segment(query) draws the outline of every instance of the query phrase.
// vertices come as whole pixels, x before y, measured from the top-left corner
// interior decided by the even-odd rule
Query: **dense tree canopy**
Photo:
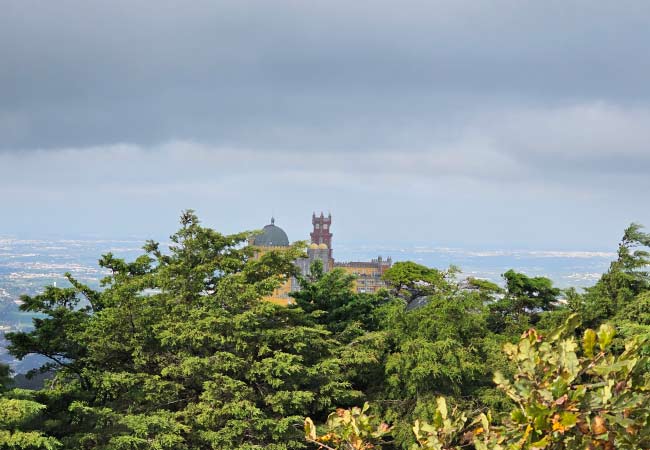
[[[543,277],[530,277],[524,274],[509,270],[503,274],[505,285],[505,291],[502,297],[489,305],[491,313],[490,318],[490,328],[496,332],[513,332],[522,331],[539,320],[540,313],[554,309],[558,300],[561,290],[554,287],[550,279]]]
[[[326,327],[316,323],[300,309],[284,308],[261,300],[296,270],[292,261],[302,253],[299,246],[253,258],[254,248],[244,245],[249,233],[226,236],[201,226],[194,214],[186,213],[167,253],[163,253],[157,243],[147,243],[146,254],[130,264],[107,254],[99,263],[112,273],[103,281],[104,289],[98,293],[70,278],[72,288],[49,287],[39,296],[24,298],[23,309],[45,314],[45,318],[35,320],[34,332],[9,334],[14,354],[39,353],[51,359],[59,389],[41,393],[42,400],[60,421],[46,424],[45,431],[62,441],[66,448],[213,448],[218,449],[299,448],[304,445],[296,426],[305,414],[317,414],[337,403],[345,404],[361,396],[344,377],[339,360],[334,357],[337,346]]]
[[[8,365],[0,364],[0,392],[3,392],[7,390],[10,385],[12,381],[10,369]]]
[[[564,325],[546,338],[533,329],[523,334],[517,344],[506,345],[504,350],[516,366],[515,379],[509,379],[499,372],[495,372],[494,383],[513,400],[511,412],[494,417],[490,412],[463,412],[456,408],[450,410],[445,397],[437,397],[430,421],[415,420],[411,431],[414,438],[413,450],[458,450],[470,448],[478,450],[507,450],[617,449],[634,450],[650,448],[650,396],[648,392],[650,381],[646,375],[647,357],[639,357],[640,346],[647,337],[628,341],[625,351],[616,356],[611,350],[615,331],[614,326],[602,324],[598,331],[587,328],[579,344],[573,334],[579,322],[574,314]],[[330,416],[325,426],[327,433],[319,436],[310,417],[305,420],[306,439],[328,448],[340,449],[383,448],[392,446],[388,436],[396,433],[394,428],[366,414],[367,406],[340,411]]]
[[[300,290],[291,294],[295,301],[296,306],[312,316],[316,322],[323,325],[330,331],[344,340],[348,340],[367,331],[375,330],[378,326],[375,314],[376,307],[387,302],[387,295],[373,295],[355,292],[353,288],[355,276],[347,273],[338,268],[326,273],[323,270],[322,262],[317,259],[312,266],[309,275],[305,277],[299,276]]]
[[[448,271],[444,272],[434,268],[430,268],[410,261],[397,262],[389,269],[384,273],[382,277],[391,288],[396,296],[403,298],[409,303],[420,297],[430,295],[453,286],[447,281],[454,276],[457,271],[456,267],[451,267]]]
[[[647,372],[650,367],[650,276],[648,272],[650,236],[634,224],[625,231],[616,260],[595,286],[584,292],[557,289],[549,279],[507,270],[500,285],[476,278],[460,279],[458,269],[437,270],[411,262],[398,262],[383,276],[390,288],[370,295],[353,292],[354,277],[336,269],[326,273],[315,263],[307,277],[298,274],[294,260],[304,255],[301,244],[265,253],[248,244],[251,232],[224,235],[202,226],[190,210],[184,214],[169,247],[148,241],[141,256],[129,262],[107,253],[98,262],[108,274],[97,291],[68,275],[67,287],[47,287],[37,295],[23,297],[22,310],[36,313],[33,330],[8,334],[11,352],[19,358],[31,353],[43,355],[50,362],[41,369],[48,374],[45,389],[30,391],[11,388],[8,369],[0,365],[0,449],[103,449],[107,450],[234,449],[363,448],[364,442],[387,449],[506,449],[514,441],[523,449],[598,448],[646,448],[648,415]],[[297,277],[301,290],[292,293],[296,303],[285,308],[262,300],[289,277]],[[306,441],[302,429],[306,415],[310,417]],[[552,333],[569,317],[571,325]],[[337,406],[345,408],[329,414]]]
[[[590,324],[595,324],[615,315],[632,304],[639,295],[650,290],[650,274],[649,270],[650,262],[650,234],[643,232],[641,226],[637,224],[632,224],[625,231],[622,239],[618,247],[618,258],[612,262],[609,269],[592,288],[588,289],[580,309],[581,313]]]

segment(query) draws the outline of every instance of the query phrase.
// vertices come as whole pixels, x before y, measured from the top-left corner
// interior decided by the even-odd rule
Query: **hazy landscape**
[[[100,256],[109,252],[131,261],[141,254],[145,239],[100,239],[78,238],[22,239],[18,237],[0,237],[0,362],[9,362],[16,372],[21,373],[36,367],[43,361],[31,356],[20,362],[7,354],[2,336],[6,331],[31,329],[31,314],[18,311],[20,295],[32,295],[42,291],[45,285],[68,286],[64,273],[69,272],[78,280],[93,287],[99,287],[99,280],[109,273],[105,270],[100,269],[97,263]],[[549,277],[560,287],[588,287],[595,283],[615,256],[615,251],[585,251],[477,249],[450,248],[433,244],[417,243],[387,245],[379,243],[356,243],[344,242],[336,245],[335,257],[339,260],[369,260],[379,255],[392,257],[394,261],[414,261],[424,265],[443,269],[452,264],[462,268],[461,277],[469,276],[487,279],[502,285],[501,274],[514,267],[528,275]]]

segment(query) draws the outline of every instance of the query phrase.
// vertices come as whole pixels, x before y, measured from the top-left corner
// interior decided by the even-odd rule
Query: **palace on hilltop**
[[[355,275],[354,289],[360,293],[372,293],[381,288],[387,287],[382,278],[383,273],[392,266],[392,261],[390,257],[384,259],[380,256],[370,261],[358,262],[334,262],[332,240],[333,235],[331,231],[332,219],[331,213],[325,216],[322,211],[320,215],[312,214],[312,221],[313,230],[310,234],[311,242],[307,249],[307,257],[297,259],[295,263],[303,275],[309,275],[312,264],[317,260],[321,261],[324,271],[329,272],[335,268],[339,268],[348,273]],[[288,247],[290,243],[287,234],[275,224],[275,219],[271,218],[271,223],[263,228],[262,233],[257,235],[251,240],[251,244],[259,248],[259,254]],[[272,296],[267,299],[276,303],[286,305],[292,300],[289,294],[300,289],[298,282],[295,278],[291,278],[275,291]]]

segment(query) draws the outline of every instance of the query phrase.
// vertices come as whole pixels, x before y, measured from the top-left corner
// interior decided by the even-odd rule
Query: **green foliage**
[[[504,293],[504,289],[499,286],[495,283],[486,280],[470,277],[467,280],[468,289],[474,291],[478,292],[480,296],[484,303],[492,302],[496,297]]]
[[[616,330],[610,325],[602,324],[598,331],[587,329],[580,343],[572,334],[579,323],[573,315],[564,327],[546,339],[533,330],[525,334],[518,345],[507,346],[505,350],[519,368],[513,383],[497,373],[495,381],[517,405],[504,425],[503,433],[509,441],[522,443],[525,448],[537,449],[582,448],[629,449],[649,448],[650,443],[650,429],[646,426],[650,420],[650,381],[646,376],[647,359],[638,354],[642,339],[632,339],[619,356],[610,351]]]
[[[503,276],[506,282],[506,295],[514,300],[515,307],[523,311],[529,311],[535,309],[539,309],[546,310],[550,309],[560,293],[559,289],[553,287],[550,279],[543,277],[530,277],[512,270],[508,270]]]
[[[622,239],[618,247],[618,258],[612,262],[607,273],[603,274],[595,286],[589,288],[581,304],[577,308],[589,326],[595,326],[602,321],[616,316],[619,312],[627,310],[624,314],[629,314],[629,309],[633,304],[638,296],[650,290],[650,273],[648,269],[650,265],[650,234],[641,231],[642,227],[637,224],[631,224],[625,231]]]
[[[552,286],[552,281],[544,277],[529,277],[524,274],[510,270],[503,274],[506,285],[505,294],[502,298],[490,304],[490,312],[489,325],[491,330],[500,333],[518,333],[539,321],[540,312],[547,311],[554,309],[558,300],[561,290]]]
[[[245,245],[249,232],[226,236],[201,226],[191,211],[181,217],[181,229],[171,237],[170,252],[163,252],[157,243],[148,242],[145,254],[131,264],[106,254],[99,263],[110,272],[100,293],[91,290],[71,278],[72,288],[48,288],[42,295],[25,299],[26,308],[46,315],[36,321],[34,332],[9,335],[14,353],[21,356],[32,351],[49,357],[57,367],[54,393],[42,395],[52,419],[44,424],[45,430],[60,438],[65,448],[122,449],[252,449],[256,448],[285,449],[304,447],[298,427],[306,414],[322,414],[335,404],[346,404],[359,399],[359,393],[353,390],[338,357],[338,342],[332,338],[330,332],[299,308],[285,308],[260,300],[296,271],[293,261],[303,252],[299,245],[253,258],[254,249]]]
[[[305,277],[301,276],[297,277],[300,284],[300,290],[290,294],[295,300],[295,305],[311,315],[316,323],[323,325],[330,331],[347,342],[367,331],[375,331],[378,327],[374,314],[375,309],[388,300],[383,296],[358,293],[353,289],[355,276],[337,268],[324,274],[322,261],[317,260],[312,265],[309,275]]]
[[[0,364],[0,393],[8,389],[8,388],[12,383],[11,372],[9,366],[4,364]]]
[[[382,278],[392,289],[395,295],[403,298],[409,303],[419,297],[426,296],[441,292],[450,291],[454,285],[450,283],[459,271],[456,267],[452,266],[445,272],[409,261],[404,262],[397,262],[389,269],[384,272]]]
[[[639,325],[650,326],[650,291],[646,291],[638,295],[635,299],[624,306],[616,315],[617,319],[632,322],[634,322]]]
[[[423,422],[416,420],[413,429],[418,444],[413,444],[413,449],[423,448],[426,449],[439,450],[446,448],[463,439],[462,435],[462,431],[465,426],[467,419],[465,415],[454,410],[450,414],[448,410],[447,403],[444,397],[440,397],[436,399],[436,410],[431,423]]]
[[[490,413],[479,415],[475,421],[469,424],[466,414],[454,407],[450,412],[445,397],[437,397],[435,401],[435,408],[431,422],[416,420],[411,430],[415,438],[415,443],[411,446],[411,450],[460,450],[472,444],[476,450],[501,450],[499,444],[502,440],[491,425],[492,419]],[[316,427],[310,418],[305,419],[305,440],[318,444],[320,449],[336,450],[341,449],[379,449],[391,446],[391,442],[386,440],[393,429],[375,417],[365,415],[369,407],[367,403],[363,409],[357,408],[346,410],[340,409],[331,414],[324,426],[326,433],[319,436]],[[472,427],[474,431],[467,431]]]
[[[51,450],[58,449],[61,445],[56,439],[46,436],[38,430],[40,426],[39,420],[46,406],[32,400],[30,394],[21,390],[7,391],[13,383],[9,366],[0,364],[0,449],[14,450],[25,449],[34,450],[38,449]]]
[[[484,356],[481,352],[480,341],[488,335],[485,311],[480,300],[474,295],[460,292],[453,296],[434,297],[423,307],[410,311],[396,305],[393,315],[386,319],[385,327],[391,331],[394,349],[389,355],[386,362],[387,381],[396,396],[430,393],[460,393],[463,389],[463,383],[469,380],[476,381],[477,375],[482,372]]]
[[[35,450],[39,449],[48,450],[54,450],[60,448],[60,444],[55,438],[46,436],[36,429],[39,425],[38,421],[45,408],[45,406],[29,399],[22,398],[24,393],[20,391],[13,391],[15,392],[6,393],[0,397],[0,449],[15,450],[21,449],[28,450]]]
[[[643,338],[630,340],[621,354],[616,354],[611,350],[616,330],[610,325],[602,325],[598,331],[587,329],[579,343],[573,334],[579,323],[578,316],[572,315],[564,325],[546,338],[533,329],[526,332],[517,344],[507,344],[504,349],[518,368],[512,380],[497,372],[493,380],[513,401],[515,405],[510,414],[499,418],[496,425],[490,414],[479,413],[473,421],[469,422],[466,414],[455,409],[449,412],[445,398],[438,398],[436,409],[430,422],[415,421],[413,429],[417,442],[412,449],[435,450],[458,450],[471,446],[478,450],[526,449],[530,450],[591,449],[637,449],[650,447],[650,378],[646,376],[647,358],[638,355]],[[341,438],[338,429],[328,425],[328,440],[336,441]],[[363,448],[363,441],[353,448]]]
[[[107,253],[98,263],[109,273],[96,291],[68,275],[69,287],[47,287],[42,294],[23,297],[23,310],[38,313],[32,332],[8,333],[11,352],[19,358],[33,352],[49,358],[47,389],[31,392],[9,389],[9,370],[0,366],[0,449],[37,449],[160,450],[167,449],[290,450],[316,445],[326,449],[474,449],[478,450],[650,448],[649,428],[650,314],[649,237],[636,224],[626,230],[617,259],[596,286],[584,294],[571,289],[562,294],[548,279],[509,271],[504,274],[505,289],[485,280],[456,281],[457,268],[441,271],[410,262],[397,263],[383,275],[391,288],[374,295],[353,292],[354,277],[336,269],[326,274],[317,262],[307,277],[298,276],[295,260],[303,255],[303,244],[261,254],[247,244],[251,232],[224,235],[202,226],[191,210],[182,214],[180,231],[171,236],[169,249],[149,240],[142,255],[130,263]],[[290,277],[297,277],[302,290],[293,294],[296,304],[285,308],[262,300]],[[327,416],[335,405],[346,407],[369,400],[377,416],[369,415],[368,407],[341,409]],[[580,328],[572,312],[583,314],[587,329]],[[545,333],[569,317],[561,330]],[[309,445],[299,429],[305,423]],[[390,429],[378,417],[395,424]]]
[[[487,329],[487,311],[480,292],[456,289],[446,294],[433,295],[424,306],[410,310],[400,301],[387,306],[381,323],[387,334],[389,346],[385,361],[384,391],[371,399],[379,405],[385,418],[395,424],[394,439],[403,448],[408,448],[414,441],[412,426],[414,419],[433,420],[437,406],[436,398],[442,395],[451,396],[468,406],[484,403],[499,405],[508,402],[493,386],[490,375],[495,370],[508,368],[500,350],[501,340]]]
[[[376,311],[391,300],[385,291],[376,295],[354,292],[353,287],[354,277],[337,268],[324,274],[321,261],[315,261],[307,277],[298,277],[302,289],[291,294],[297,303],[290,307],[304,310],[315,324],[325,327],[340,344],[335,351],[342,368],[344,378],[348,380],[355,389],[368,395],[381,388],[376,381],[383,378],[386,341],[386,334],[380,330],[380,321]]]
[[[85,291],[90,293],[90,289],[82,285],[72,278],[70,274],[66,274],[67,279],[79,287],[63,288],[47,286],[43,293],[33,297],[27,296],[22,296],[20,310],[44,314],[46,318],[33,318],[34,330],[29,333],[21,332],[7,333],[6,337],[10,341],[9,350],[16,357],[21,358],[31,353],[37,353],[50,359],[53,367],[65,368],[66,372],[75,376],[81,383],[87,387],[87,382],[77,361],[84,356],[86,350],[79,340],[77,336],[90,318],[93,311],[91,303],[80,307],[81,295]]]
[[[362,408],[354,407],[350,409],[338,409],[329,415],[325,426],[327,433],[319,437],[316,427],[310,418],[306,418],[304,423],[305,437],[308,442],[317,444],[320,449],[337,450],[361,450],[380,449],[384,438],[391,430],[388,425],[378,420],[375,416],[366,415],[370,405],[366,403]]]

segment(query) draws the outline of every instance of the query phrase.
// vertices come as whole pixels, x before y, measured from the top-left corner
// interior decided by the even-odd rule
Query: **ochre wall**
[[[382,273],[380,267],[368,267],[346,266],[338,266],[347,273],[352,274],[357,276],[357,279],[353,283],[353,291],[360,292],[372,293],[381,288],[386,287],[385,283],[381,279],[381,275]]]
[[[284,306],[288,305],[292,299],[289,295],[291,291],[291,279],[285,281],[282,285],[275,290],[274,291],[271,296],[265,297],[263,299],[270,302]]]
[[[269,296],[263,298],[263,300],[270,301],[270,302],[284,306],[288,305],[292,299],[288,295],[291,290],[291,280],[287,279],[281,286],[275,289],[273,293]],[[255,255],[255,259],[260,258],[264,254],[270,251],[282,251],[288,249],[288,247],[280,246],[270,246],[266,247],[256,247],[259,249]]]

